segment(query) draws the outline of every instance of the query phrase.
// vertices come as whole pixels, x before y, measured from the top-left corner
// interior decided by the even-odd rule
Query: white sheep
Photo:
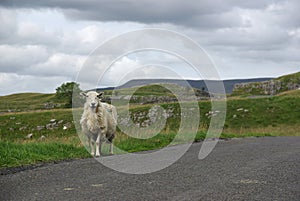
[[[91,151],[91,155],[99,157],[101,152],[101,146],[102,142],[107,141],[110,143],[110,154],[113,154],[113,144],[112,142],[116,134],[117,116],[116,108],[112,105],[105,103],[101,102],[101,97],[103,93],[99,93],[91,91],[87,93],[82,92],[81,95],[86,97],[86,101],[84,105],[84,110],[80,122],[82,128],[82,132],[87,136],[89,144]],[[94,145],[96,141],[96,153],[95,155]]]

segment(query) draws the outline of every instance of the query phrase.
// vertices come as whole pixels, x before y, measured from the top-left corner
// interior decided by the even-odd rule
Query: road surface
[[[194,143],[189,150],[181,159],[171,166],[158,172],[142,175],[132,175],[116,172],[105,167],[93,159],[86,159],[52,164],[11,174],[0,175],[0,200],[69,200],[120,200],[124,201],[145,200],[271,200],[295,200],[300,201],[300,137],[267,137],[263,138],[234,139],[227,141],[220,141],[210,155],[202,160],[198,160],[198,152],[202,143]]]

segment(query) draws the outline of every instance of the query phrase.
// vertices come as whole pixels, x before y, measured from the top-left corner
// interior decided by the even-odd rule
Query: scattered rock
[[[10,131],[14,131],[14,128],[9,128]]]
[[[31,133],[26,136],[27,139],[31,139],[33,136],[33,134]]]
[[[238,116],[235,114],[234,113],[233,118],[236,118]]]
[[[16,118],[14,117],[10,117],[10,120],[14,120]]]
[[[47,138],[43,135],[38,139],[42,141],[46,139]]]
[[[27,129],[27,126],[22,126],[24,127],[20,127],[19,130],[20,131]]]
[[[55,108],[55,104],[51,102],[48,102],[44,103],[44,108],[47,109],[51,109]]]
[[[72,124],[72,123],[69,122],[63,125],[63,130],[67,130],[67,129],[71,128]]]
[[[64,120],[61,120],[57,122],[58,124],[62,124]]]
[[[50,122],[52,124],[56,123],[56,119],[51,119]]]
[[[38,131],[45,129],[45,126],[37,126],[36,129]]]
[[[207,116],[209,118],[219,115],[217,114],[221,112],[218,110],[214,111],[210,111],[204,115]]]
[[[237,111],[243,111],[245,109],[241,108],[238,108]]]
[[[16,125],[20,125],[22,123],[20,122],[16,122]]]
[[[53,125],[50,123],[46,125],[46,129],[51,130],[53,129]]]

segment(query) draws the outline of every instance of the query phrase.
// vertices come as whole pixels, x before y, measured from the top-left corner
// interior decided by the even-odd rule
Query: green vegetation
[[[159,102],[161,103],[164,102],[173,102],[177,100],[177,98],[174,94],[173,92],[180,94],[180,97],[190,97],[192,94],[203,99],[208,99],[209,95],[210,94],[204,90],[206,89],[202,89],[200,90],[195,88],[191,89],[190,87],[186,87],[180,86],[176,84],[170,84],[164,83],[160,85],[156,84],[153,84],[140,87],[123,88],[123,89],[108,90],[104,91],[104,100],[105,102],[109,102],[110,98],[112,95],[123,98],[129,96],[127,95],[132,95],[130,102],[132,104],[143,104]]]
[[[283,81],[285,83],[299,83],[300,79],[300,72],[296,73],[295,73],[287,75],[282,76],[274,79],[274,80]]]
[[[60,87],[56,88],[56,90],[55,99],[59,101],[65,102],[64,106],[67,108],[71,108],[72,107],[72,103],[73,99],[76,100],[80,100],[79,98],[81,90],[78,83],[72,82],[66,82],[68,83],[63,83]]]
[[[116,96],[120,96],[124,95],[133,94],[137,96],[149,96],[147,95],[156,96],[174,96],[171,92],[171,91],[167,89],[167,88],[160,85],[154,84],[150,85],[148,85],[141,87],[135,87],[119,89],[115,89],[114,91],[114,95]],[[172,84],[163,84],[164,86],[168,86],[169,88],[180,87],[180,86]],[[103,93],[106,95],[112,95],[113,91],[111,90],[107,90]]]
[[[83,158],[90,157],[89,153],[84,147],[77,134],[71,109],[65,109],[65,104],[69,102],[63,98],[58,98],[57,94],[46,94],[29,93],[25,94],[18,94],[0,97],[0,141],[0,168],[7,167],[12,167],[43,162],[74,158]],[[300,136],[300,90],[294,90],[281,93],[273,97],[253,98],[230,97],[227,102],[226,120],[221,138],[272,136]],[[165,103],[159,105],[170,113],[165,126],[160,133],[148,139],[138,139],[130,137],[118,130],[117,136],[114,142],[115,146],[125,151],[132,152],[162,148],[170,144],[186,143],[189,138],[189,133],[174,142],[174,138],[178,131],[181,120],[181,109],[179,103]],[[209,127],[212,114],[219,115],[222,111],[211,111],[211,101],[199,101],[200,115],[200,124],[194,141],[200,141],[205,139],[207,131]],[[124,89],[117,91],[118,95],[128,94],[129,90],[134,90],[136,96],[150,96],[154,94],[157,96],[172,96],[172,93],[167,89],[158,85],[139,88],[141,89]],[[149,104],[145,105],[136,104],[132,104],[130,108],[130,116],[135,125],[143,127],[143,123],[149,121],[148,113],[153,105]],[[51,118],[56,120],[55,126],[49,125]],[[108,146],[104,146],[103,152],[108,154]],[[55,105],[49,109],[45,108],[45,104]],[[122,114],[122,108],[118,108],[120,114]],[[77,113],[81,114],[81,109],[77,109]],[[108,94],[112,92],[104,92]]]
[[[155,85],[150,85],[138,88],[133,88],[134,91],[135,89],[134,95],[141,96],[149,96],[147,95],[156,96],[174,96],[171,91],[166,88],[159,85],[157,85],[153,84]],[[121,95],[126,89],[124,89],[120,91]],[[168,85],[171,87],[172,87],[172,85]]]
[[[253,99],[235,100],[231,100],[228,105],[227,112],[227,117],[226,121],[225,128],[247,128],[256,127],[254,128],[265,127],[269,125],[275,127],[281,124],[291,125],[300,124],[300,107],[299,98],[289,97],[272,97],[270,98]]]
[[[298,89],[296,90],[292,90],[283,92],[277,95],[278,96],[285,97],[289,97],[300,98],[300,90]]]
[[[28,112],[16,113],[9,113],[0,115],[0,141],[20,142],[24,143],[24,140],[27,135],[31,133],[33,134],[33,139],[37,139],[44,135],[48,139],[58,139],[72,137],[76,131],[75,127],[72,123],[73,120],[71,110],[69,109],[59,109],[55,110],[35,111]],[[49,124],[50,119],[55,119],[58,121],[63,120],[62,124],[56,129],[46,129],[46,125]],[[71,127],[63,131],[63,126],[67,124]],[[37,126],[44,126],[44,128],[38,129]]]
[[[72,107],[72,95],[73,89],[78,98],[80,91],[79,84],[72,82],[68,82],[70,83],[65,83],[56,89],[56,94],[27,93],[14,94],[6,96],[0,96],[0,113],[13,112],[19,112],[26,111],[51,109],[68,108]]]
[[[13,167],[31,164],[35,164],[40,162],[59,161],[57,160],[80,158],[85,158],[90,156],[87,151],[81,147],[77,147],[70,144],[58,143],[30,143],[24,144],[8,142],[0,142],[0,167]]]
[[[59,102],[53,103],[54,94],[50,94],[30,93],[23,93],[21,94],[16,94],[5,96],[0,97],[0,112],[5,112],[14,111],[12,112],[20,111],[24,111],[42,109],[46,109],[47,104],[48,106],[52,105],[57,107],[61,107]]]

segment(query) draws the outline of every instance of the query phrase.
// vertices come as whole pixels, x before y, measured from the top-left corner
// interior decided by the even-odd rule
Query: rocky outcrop
[[[299,73],[295,74],[294,74],[267,81],[261,82],[247,83],[243,83],[235,84],[234,87],[233,91],[233,95],[275,95],[282,92],[292,90],[299,89],[300,87],[300,77]]]

